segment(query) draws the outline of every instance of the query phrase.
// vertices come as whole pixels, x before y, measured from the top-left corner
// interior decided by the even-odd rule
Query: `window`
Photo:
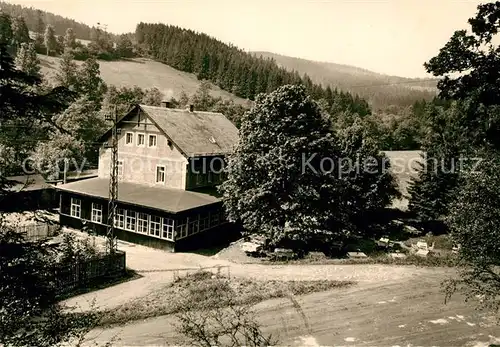
[[[144,146],[145,144],[145,134],[138,134],[137,137],[137,146]]]
[[[137,213],[137,232],[147,234],[148,230],[148,215],[144,213]]]
[[[125,143],[126,145],[130,145],[133,144],[133,133],[129,132],[127,132],[126,135],[125,139]]]
[[[115,227],[123,229],[124,228],[125,216],[125,210],[120,208],[116,208],[115,210],[114,221]]]
[[[117,167],[118,177],[123,177],[124,171],[124,164],[123,160],[118,160],[117,163]]]
[[[165,181],[165,166],[157,166],[156,169],[156,183],[164,183]]]
[[[163,218],[163,225],[162,230],[163,230],[162,234],[162,238],[173,241],[174,239],[174,223],[173,219],[167,218]]]
[[[219,218],[220,216],[219,211],[216,211],[210,214],[211,218],[211,222],[210,225],[211,227],[215,227],[215,226],[219,225]]]
[[[160,217],[154,216],[150,216],[149,234],[152,236],[159,237],[160,237],[161,223],[162,221]]]
[[[203,231],[210,228],[210,215],[207,213],[200,215],[199,231]]]
[[[198,217],[194,217],[189,223],[188,228],[188,235],[191,235],[199,232],[199,222]]]
[[[91,217],[91,221],[94,222],[98,223],[102,223],[102,216],[103,218],[102,209],[102,204],[92,203]]]
[[[134,211],[127,210],[126,213],[126,218],[125,229],[129,231],[135,231],[136,229],[136,212]]]
[[[187,220],[183,219],[179,221],[179,223],[176,227],[176,235],[180,236],[179,237],[179,238],[183,238],[187,236],[187,226],[186,221]]]
[[[81,199],[71,198],[71,202],[70,213],[71,216],[77,218],[81,218]]]
[[[155,135],[149,135],[148,142],[148,147],[156,147],[157,143],[157,136]]]

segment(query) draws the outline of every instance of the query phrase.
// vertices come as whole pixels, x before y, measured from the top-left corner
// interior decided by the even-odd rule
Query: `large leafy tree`
[[[448,296],[457,291],[464,292],[470,300],[475,301],[481,306],[492,310],[500,315],[500,217],[500,195],[498,191],[498,186],[500,182],[500,154],[496,151],[483,154],[483,159],[478,167],[469,167],[462,177],[462,184],[451,205],[448,220],[453,240],[462,246],[459,253],[460,278],[448,281]]]
[[[500,239],[497,226],[500,221],[498,212],[499,160],[500,140],[500,49],[494,39],[498,32],[500,21],[500,1],[479,5],[475,17],[469,19],[471,34],[464,30],[456,32],[438,54],[425,65],[428,71],[443,77],[438,86],[442,97],[449,100],[458,100],[461,110],[447,123],[453,125],[454,134],[446,139],[449,148],[459,147],[470,156],[483,158],[480,166],[467,167],[460,172],[458,184],[447,191],[445,181],[436,186],[441,190],[446,190],[448,195],[452,194],[449,204],[447,221],[455,241],[461,245],[459,256],[461,268],[460,278],[449,282],[448,295],[457,290],[463,290],[473,299],[480,297],[483,305],[493,309],[498,313],[500,290],[500,275],[498,271],[500,248]]]
[[[241,221],[247,231],[265,235],[275,244],[283,240],[298,240],[307,242],[319,236],[345,237],[349,216],[345,191],[345,181],[340,179],[337,165],[341,154],[337,146],[338,141],[331,131],[329,122],[322,114],[316,103],[307,95],[304,87],[287,85],[279,88],[273,93],[259,96],[253,108],[244,115],[240,130],[240,141],[233,155],[229,157],[227,169],[228,177],[221,187],[225,207],[230,220]]]
[[[461,156],[474,157],[477,150],[491,147],[500,149],[500,49],[493,39],[498,32],[498,26],[500,22],[500,1],[478,5],[478,11],[474,17],[469,19],[470,31],[462,30],[456,31],[447,43],[440,49],[439,53],[425,64],[426,70],[441,79],[438,84],[441,98],[447,101],[457,101],[446,110],[434,105],[427,109],[426,135],[423,142],[423,148],[427,153],[427,162],[431,160],[439,164],[424,169],[412,188],[412,199],[410,206],[423,222],[442,220],[448,211],[448,202],[454,199],[460,165],[456,165]]]
[[[439,54],[425,64],[427,71],[438,77],[442,77],[438,84],[441,98],[447,99],[468,101],[466,111],[469,140],[480,146],[491,144],[500,148],[500,117],[498,112],[491,112],[487,110],[492,106],[500,105],[500,48],[494,39],[498,32],[500,21],[500,1],[478,5],[478,11],[475,17],[469,19],[470,31],[462,30],[456,31],[447,43],[440,49]]]

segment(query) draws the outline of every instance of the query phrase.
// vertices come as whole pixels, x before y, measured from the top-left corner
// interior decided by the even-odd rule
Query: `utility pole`
[[[66,157],[64,160],[64,167],[63,180],[63,184],[66,184],[67,182],[67,177],[68,165],[68,161]]]
[[[113,114],[106,114],[105,120],[113,122],[112,131],[112,137],[111,144],[108,142],[105,147],[111,149],[110,158],[110,170],[109,193],[108,207],[107,230],[107,237],[106,252],[109,254],[113,254],[116,250],[116,240],[114,235],[116,208],[116,201],[118,197],[118,136],[122,130],[117,128],[118,117],[116,108],[116,104],[113,110]]]

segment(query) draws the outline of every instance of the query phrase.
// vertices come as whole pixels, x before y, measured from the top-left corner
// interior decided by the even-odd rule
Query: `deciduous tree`
[[[128,35],[121,35],[118,40],[116,47],[116,52],[120,57],[129,58],[133,57],[134,55],[134,48],[132,42],[129,37]]]
[[[465,293],[469,300],[476,303],[481,307],[490,309],[500,316],[500,273],[499,269],[500,261],[500,196],[497,191],[500,183],[500,157],[497,151],[482,154],[483,159],[478,167],[469,167],[467,171],[463,173],[460,188],[455,195],[451,204],[448,222],[454,242],[460,245],[459,262],[460,278],[448,280],[447,292],[448,296],[457,291]]]
[[[104,96],[106,89],[106,84],[100,76],[100,67],[98,63],[95,58],[89,58],[84,62],[78,70],[76,74],[77,86],[78,84],[77,90],[79,94],[85,96],[90,100],[100,104]]]
[[[78,67],[73,59],[74,59],[73,54],[69,52],[67,52],[62,55],[59,65],[59,68],[56,74],[55,79],[57,84],[61,86],[69,89],[77,93],[79,87],[78,74]]]
[[[64,38],[64,48],[67,49],[72,49],[76,48],[76,36],[74,32],[73,28],[68,28],[65,33]]]
[[[25,73],[30,76],[34,76],[39,78],[41,77],[40,72],[40,61],[37,56],[36,49],[34,43],[22,43],[16,55],[15,62],[17,69]]]
[[[331,134],[328,122],[323,118],[317,105],[306,93],[304,88],[299,86],[285,86],[268,95],[260,95],[253,108],[244,115],[240,131],[240,141],[233,155],[229,157],[227,170],[228,178],[221,186],[225,207],[230,220],[241,221],[248,232],[263,234],[276,243],[284,239],[307,241],[315,235],[327,232],[327,223],[339,209],[333,208],[339,200],[335,195],[336,184],[341,185],[334,175],[321,170],[319,164],[324,157],[336,161],[339,157],[335,137]],[[343,232],[341,227],[334,232]]]
[[[163,98],[163,95],[159,89],[155,87],[148,89],[145,90],[144,95],[142,101],[143,104],[153,106],[160,106],[161,102]]]
[[[469,141],[473,141],[478,146],[484,146],[486,142],[500,148],[500,117],[497,112],[489,112],[488,107],[500,104],[500,49],[494,38],[498,33],[498,27],[500,23],[500,1],[483,4],[478,6],[478,11],[475,17],[469,19],[471,34],[464,30],[457,30],[450,39],[440,50],[438,55],[429,60],[425,65],[426,69],[435,76],[443,77],[438,84],[441,98],[467,101],[467,106],[464,110],[468,121],[467,128]]]
[[[57,42],[54,29],[52,25],[47,25],[45,30],[44,37],[44,44],[46,48],[47,55],[50,55],[50,52],[55,51],[57,46]]]

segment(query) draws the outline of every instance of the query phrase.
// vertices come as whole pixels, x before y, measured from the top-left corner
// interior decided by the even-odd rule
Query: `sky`
[[[64,16],[93,26],[99,22],[107,25],[108,30],[114,33],[132,32],[140,21],[169,24],[206,33],[226,43],[230,43],[248,51],[267,51],[300,58],[351,65],[386,74],[408,77],[428,77],[422,64],[434,56],[456,30],[467,28],[467,19],[475,14],[477,5],[485,1],[427,0],[392,0],[378,1],[374,0],[354,1],[340,0],[318,1],[295,0],[6,0],[10,2],[37,8]]]

